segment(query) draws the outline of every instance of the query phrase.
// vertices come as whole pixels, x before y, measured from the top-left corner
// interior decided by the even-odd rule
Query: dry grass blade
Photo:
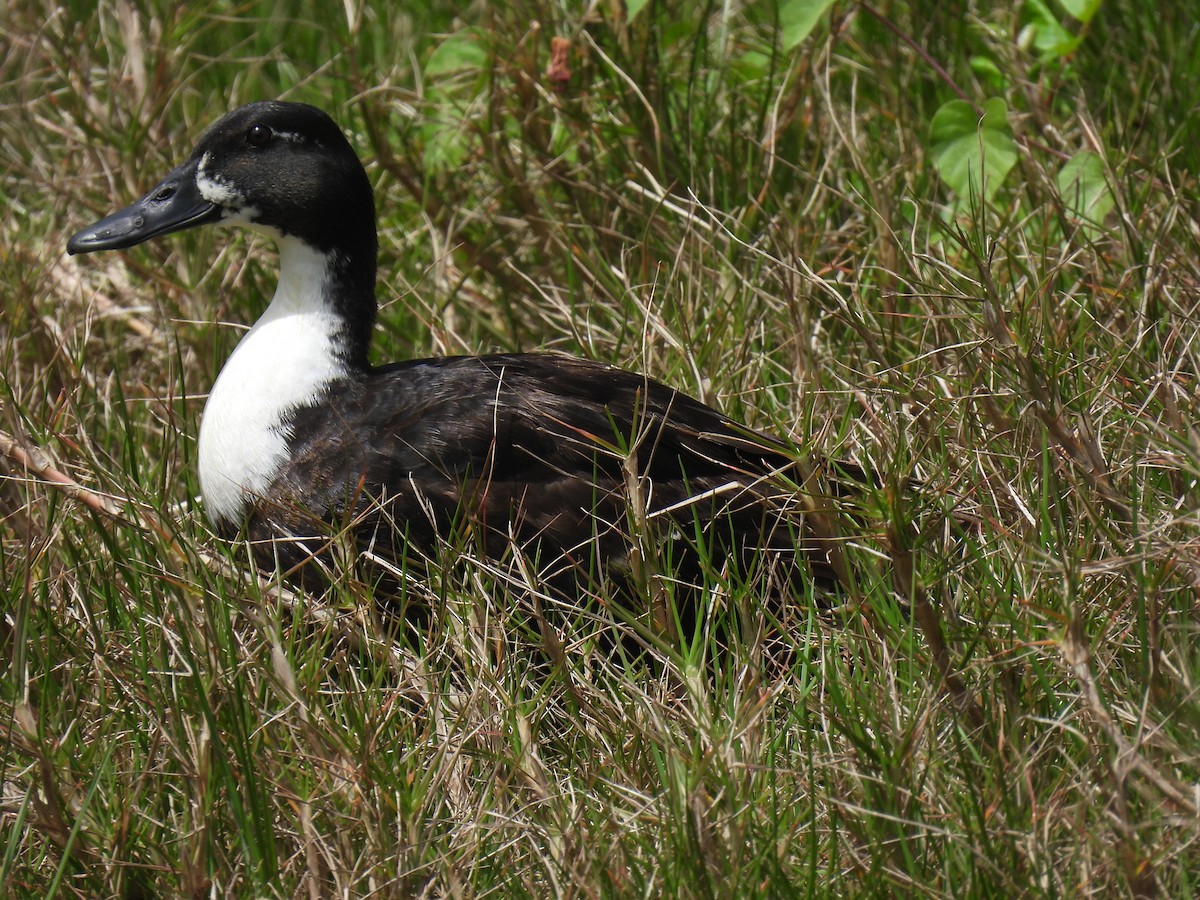
[[[1200,104],[1200,39],[1188,4],[956,4],[903,0],[884,6],[834,4],[805,36],[789,14],[804,4],[561,4],[351,6],[335,18],[317,4],[223,3],[54,4],[17,0],[0,9],[0,137],[5,177],[0,253],[0,883],[13,896],[789,896],[1120,897],[1200,894],[1200,653],[1195,637],[1200,561],[1200,147],[1188,129]],[[483,560],[465,538],[409,565],[373,552],[430,616],[400,644],[385,638],[348,533],[332,528],[329,590],[310,597],[249,570],[250,547],[218,542],[205,524],[195,472],[196,421],[218,368],[274,291],[278,261],[260,239],[204,230],[104,258],[64,259],[65,238],[170,172],[204,127],[235,105],[272,96],[319,104],[348,131],[375,187],[380,238],[379,360],[553,348],[649,374],[794,447],[797,506],[842,591],[801,590],[777,611],[752,579],[709,566],[695,641],[672,633],[673,558],[661,532],[693,502],[732,499],[723,485],[660,512],[643,468],[627,467],[628,531],[640,536],[636,615],[600,584],[579,599],[557,597],[528,559]],[[958,172],[943,158],[947,104],[991,113],[982,132],[965,123]],[[999,153],[1011,164],[996,183],[973,180]]]

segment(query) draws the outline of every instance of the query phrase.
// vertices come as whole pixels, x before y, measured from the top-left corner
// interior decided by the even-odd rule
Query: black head
[[[134,204],[75,234],[66,245],[71,254],[130,247],[157,236],[215,222],[250,225],[282,236],[296,236],[320,252],[338,251],[368,258],[373,269],[375,253],[375,225],[372,189],[359,159],[338,126],[322,111],[306,104],[264,101],[241,106],[217,122],[202,138],[188,159]]]

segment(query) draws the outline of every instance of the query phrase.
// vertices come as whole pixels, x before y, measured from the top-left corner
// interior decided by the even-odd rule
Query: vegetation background
[[[0,891],[11,896],[1188,896],[1200,890],[1200,707],[1197,314],[1200,297],[1200,32],[1192,4],[1122,0],[936,0],[447,4],[11,0],[0,9],[0,597]],[[448,567],[434,589],[447,621],[419,655],[380,642],[363,616],[362,587],[347,582],[325,597],[299,598],[246,572],[243,549],[212,538],[195,499],[194,436],[204,393],[239,335],[272,294],[277,260],[261,238],[208,231],[100,257],[66,258],[66,237],[155,183],[228,108],[268,96],[315,102],[336,117],[366,161],[380,205],[382,314],[378,359],[550,347],[646,371],[812,453],[857,458],[879,474],[848,547],[857,586],[835,609],[811,611],[789,671],[762,678],[749,654],[704,665],[704,647],[662,647],[654,666],[580,645],[548,676],[530,674],[537,640],[475,560]]]

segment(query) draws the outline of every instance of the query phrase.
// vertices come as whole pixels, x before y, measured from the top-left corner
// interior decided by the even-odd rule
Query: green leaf
[[[971,57],[969,62],[972,70],[981,81],[994,88],[1001,89],[1007,84],[1007,80],[998,65],[990,58],[978,55]]]
[[[1100,7],[1102,0],[1058,0],[1066,12],[1078,21],[1085,24],[1089,23]]]
[[[460,123],[445,125],[427,125],[421,129],[422,141],[424,146],[422,160],[424,167],[430,171],[444,171],[457,168],[464,162],[471,148],[471,143],[468,133]]]
[[[772,56],[759,50],[750,49],[739,56],[732,56],[729,61],[730,72],[742,82],[750,81],[767,76],[772,70]]]
[[[637,16],[648,4],[650,0],[626,0],[626,21],[633,21]]]
[[[1090,151],[1082,151],[1070,159],[1060,171],[1057,177],[1057,185],[1064,205],[1073,216],[1090,223],[1100,224],[1113,208],[1115,202],[1106,180],[1103,162],[1099,155]]]
[[[781,29],[783,48],[791,51],[809,36],[823,15],[832,4],[834,0],[780,0],[778,12]]]
[[[1018,38],[1018,45],[1027,48],[1031,43],[1044,61],[1067,56],[1081,44],[1082,37],[1074,35],[1062,25],[1044,0],[1026,0],[1024,11],[1030,18],[1029,24],[1025,26]]]
[[[1002,99],[994,98],[985,102],[982,117],[966,101],[956,100],[946,103],[935,113],[931,126],[931,152],[934,164],[941,178],[961,201],[990,200],[1016,162],[1019,153],[1007,120],[1006,106]]]
[[[458,167],[466,158],[472,146],[472,137],[464,119],[473,99],[477,95],[490,63],[490,49],[485,36],[478,32],[468,30],[450,36],[436,47],[424,66],[423,74],[426,80],[428,97],[432,111],[421,131],[424,146],[423,163],[428,170],[446,170]]]
[[[452,36],[438,45],[431,55],[424,68],[426,78],[465,71],[478,71],[488,64],[488,49],[482,37],[477,33],[466,31]]]

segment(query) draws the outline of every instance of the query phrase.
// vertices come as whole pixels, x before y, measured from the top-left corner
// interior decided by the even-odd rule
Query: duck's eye
[[[271,140],[272,132],[270,128],[264,125],[258,124],[252,126],[247,133],[247,141],[251,146],[258,147],[263,147]]]

